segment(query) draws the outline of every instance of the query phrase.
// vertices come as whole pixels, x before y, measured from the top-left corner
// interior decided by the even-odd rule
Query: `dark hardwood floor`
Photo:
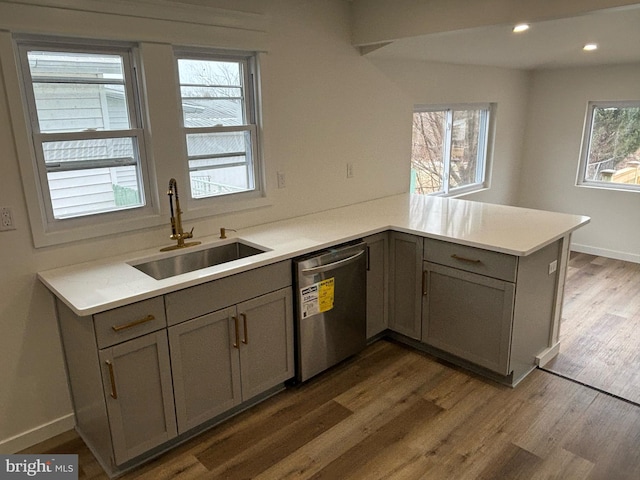
[[[389,341],[381,340],[368,347],[363,353],[299,387],[289,389],[125,475],[123,479],[334,479],[517,479],[608,480],[640,478],[640,407],[541,370],[536,370],[514,389],[502,386],[436,360],[429,356]],[[106,477],[83,443],[72,431],[30,449],[28,453],[79,453],[80,479],[102,479]]]
[[[561,348],[559,355],[544,367],[549,370],[631,401],[640,404],[640,264],[633,263],[578,253],[572,253],[568,269],[560,336]]]

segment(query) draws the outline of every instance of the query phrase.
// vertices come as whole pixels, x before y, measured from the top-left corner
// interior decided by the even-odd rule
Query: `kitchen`
[[[254,44],[240,47],[266,50],[261,61],[265,172],[269,207],[193,219],[186,212],[184,220],[200,238],[215,235],[221,226],[238,229],[405,192],[409,179],[410,119],[414,103],[492,101],[499,105],[492,167],[491,188],[465,197],[469,199],[591,215],[592,224],[576,232],[573,243],[586,251],[615,254],[637,261],[636,222],[619,221],[633,216],[634,201],[615,191],[590,192],[573,187],[586,101],[595,98],[637,98],[638,64],[531,72],[518,69],[478,67],[362,57],[351,43],[350,2],[336,1],[310,2],[220,2],[209,2],[218,7],[249,11],[250,22],[261,24],[268,34],[251,38]],[[27,210],[29,191],[24,191],[8,103],[15,97],[18,86],[3,84],[1,144],[5,155],[0,205],[12,206],[17,230],[3,233],[2,318],[7,327],[2,343],[3,358],[0,439],[3,451],[16,451],[74,426],[52,296],[35,278],[36,272],[70,264],[102,259],[139,249],[165,246],[169,230],[168,204],[162,200],[163,224],[145,230],[42,248],[34,248]],[[6,30],[67,35],[130,39],[130,31],[148,42],[199,43],[207,29],[190,29],[187,24],[172,24],[171,38],[166,39],[165,23],[134,21],[122,24],[110,15],[77,11],[72,15],[28,6],[37,2],[2,2],[3,58],[7,56]],[[158,182],[162,189],[168,179],[176,175],[174,163],[179,154],[159,136],[154,148]],[[277,188],[277,171],[286,173],[286,188]],[[346,178],[346,163],[354,164],[354,176]],[[600,2],[605,6],[623,2]],[[618,232],[614,239],[607,233]]]

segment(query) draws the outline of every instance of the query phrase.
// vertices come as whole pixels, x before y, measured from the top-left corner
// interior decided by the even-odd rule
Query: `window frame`
[[[264,183],[264,164],[261,152],[260,137],[261,126],[260,103],[258,85],[258,57],[256,52],[240,51],[228,51],[210,48],[173,46],[174,62],[176,73],[176,79],[177,97],[179,102],[180,122],[182,137],[184,144],[184,165],[185,177],[189,193],[188,204],[195,209],[202,208],[212,205],[227,205],[224,211],[237,209],[227,207],[243,200],[250,201],[266,197],[266,189]],[[242,65],[243,111],[245,121],[242,125],[225,126],[187,127],[184,123],[183,101],[179,76],[179,63],[181,59],[190,60],[219,61],[228,61],[237,62]],[[246,154],[251,158],[245,163],[250,163],[253,177],[253,189],[219,195],[201,196],[195,197],[192,189],[190,161],[187,146],[187,138],[189,134],[220,133],[227,132],[249,132],[250,144]]]
[[[432,112],[446,112],[446,122],[445,143],[443,147],[443,190],[426,194],[433,196],[458,196],[489,188],[489,181],[492,150],[496,111],[496,105],[492,103],[463,103],[453,104],[419,104],[414,106],[412,116],[417,113]],[[450,187],[451,156],[453,141],[453,116],[455,111],[478,110],[483,112],[479,128],[480,132],[478,139],[478,152],[483,152],[482,157],[477,159],[475,182],[459,187]]]
[[[147,142],[148,130],[144,113],[146,107],[138,74],[140,55],[137,44],[129,42],[106,41],[91,39],[72,39],[57,37],[22,35],[14,35],[12,40],[17,70],[17,76],[24,113],[32,171],[21,168],[25,193],[35,190],[38,202],[28,202],[29,214],[35,247],[58,244],[76,240],[101,236],[158,224],[159,211],[156,182],[152,180]],[[37,77],[32,79],[27,52],[35,50],[119,55],[123,60],[124,87],[130,124],[130,128],[88,132],[65,132],[41,133],[33,85],[38,82]],[[103,139],[101,138],[132,138],[138,173],[141,205],[65,218],[55,218],[47,174],[43,145],[49,141]]]
[[[609,182],[602,180],[594,180],[586,178],[589,163],[588,162],[591,149],[592,134],[593,130],[594,113],[597,108],[640,108],[640,100],[629,100],[627,101],[589,101],[587,105],[587,110],[585,115],[585,119],[576,180],[576,186],[581,187],[593,188],[629,192],[640,192],[640,184],[629,184]]]

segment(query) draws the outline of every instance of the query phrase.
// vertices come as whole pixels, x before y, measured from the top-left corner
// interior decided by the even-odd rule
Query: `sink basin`
[[[192,250],[184,251],[177,255],[136,264],[132,264],[133,267],[154,278],[160,280],[186,273],[248,257],[268,251],[268,249],[250,245],[241,241],[237,240],[230,243],[193,251]]]

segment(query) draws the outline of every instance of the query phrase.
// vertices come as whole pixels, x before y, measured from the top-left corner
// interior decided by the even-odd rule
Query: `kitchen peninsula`
[[[157,248],[105,260],[40,272],[39,279],[55,294],[78,430],[109,474],[116,474],[278,391],[294,374],[292,321],[291,258],[363,237],[369,246],[368,299],[368,335],[370,342],[385,335],[514,386],[530,371],[557,354],[563,290],[572,232],[590,221],[588,217],[436,197],[399,195],[240,230],[231,239],[199,238],[203,244],[177,252],[159,253]],[[156,281],[132,265],[240,240],[264,252]],[[200,372],[204,356],[216,366]],[[143,391],[144,402],[140,404],[137,390]],[[203,383],[212,387],[202,393]],[[202,338],[216,338],[207,344]]]

